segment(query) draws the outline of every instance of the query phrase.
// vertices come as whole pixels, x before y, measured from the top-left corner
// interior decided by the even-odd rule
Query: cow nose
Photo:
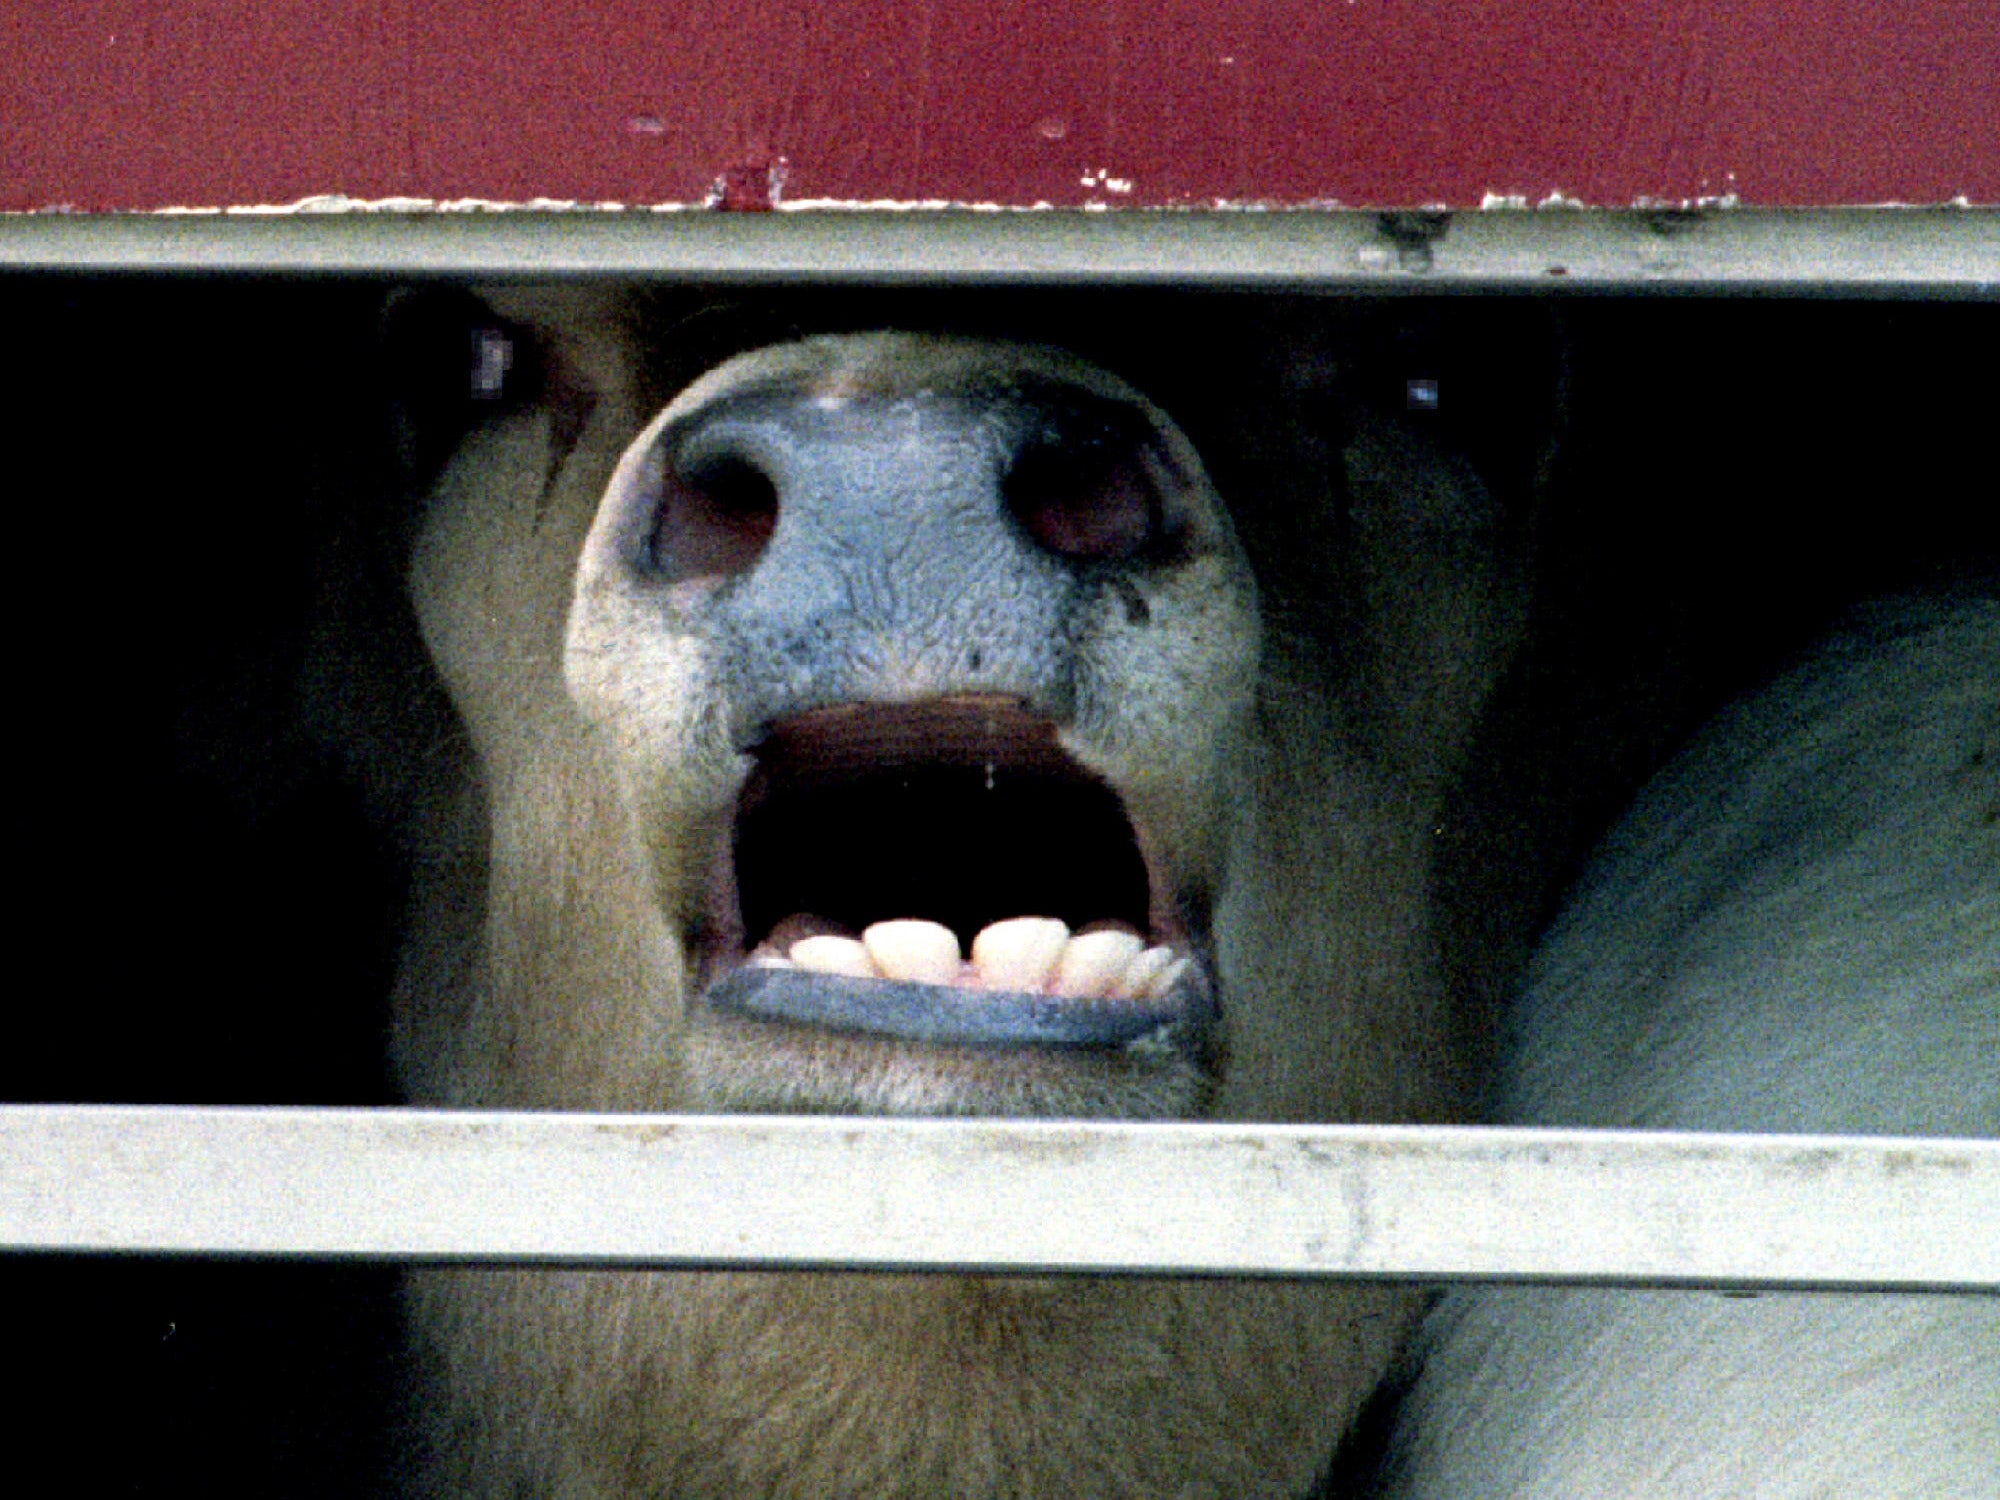
[[[1179,486],[1150,422],[1124,405],[1065,392],[976,408],[961,402],[827,403],[806,396],[771,398],[704,414],[663,435],[657,462],[657,516],[651,533],[649,565],[669,581],[732,576],[757,564],[788,511],[815,534],[864,533],[894,550],[897,536],[940,523],[963,535],[998,527],[1050,560],[1077,566],[1139,556],[1171,530],[1170,501]]]

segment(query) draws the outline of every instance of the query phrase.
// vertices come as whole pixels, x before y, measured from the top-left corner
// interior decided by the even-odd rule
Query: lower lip
[[[940,1045],[1008,1047],[1108,1048],[1122,1046],[1196,1016],[1198,988],[1192,981],[1161,997],[1142,1000],[1104,1000],[961,988],[747,965],[721,974],[707,987],[706,1000],[715,1008],[757,1018]]]

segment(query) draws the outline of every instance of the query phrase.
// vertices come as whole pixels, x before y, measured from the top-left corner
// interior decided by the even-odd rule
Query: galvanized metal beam
[[[1359,292],[1486,291],[1683,291],[1987,298],[2000,295],[2000,211],[1952,207],[1815,210],[1620,211],[1508,208],[1438,215],[1352,211],[1075,211],[849,210],[763,212],[370,208],[333,199],[281,211],[97,215],[0,214],[0,269],[511,277],[609,275],[726,282],[825,280],[1025,285],[1046,283],[1201,284]]]
[[[1700,1286],[2000,1290],[2000,1142],[1373,1127],[469,1113],[440,1111],[11,1106],[0,1110],[0,1245],[14,1250],[653,1266],[854,1267],[1567,1281]]]

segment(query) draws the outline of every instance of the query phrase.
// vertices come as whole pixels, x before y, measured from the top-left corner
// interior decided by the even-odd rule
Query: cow
[[[1603,847],[1528,969],[1500,1071],[1500,1119],[1532,1125],[1976,1137],[2000,1136],[2000,597],[1974,588],[1876,605],[1769,687],[1728,712],[1652,784]],[[1452,1292],[1431,1317],[1418,1347],[1415,1386],[1401,1406],[1382,1494],[1400,1500],[1655,1500],[1797,1500],[1837,1493],[1880,1500],[2000,1496],[2000,1308],[1989,1298],[1887,1294],[1740,1294],[1492,1286]]]
[[[443,712],[407,715],[380,795],[412,832],[410,918],[394,996],[394,1063],[409,1101],[453,1107],[1382,1122],[1468,1119],[1490,1041],[1477,952],[1525,923],[1528,861],[1477,858],[1487,825],[1465,790],[1494,695],[1522,641],[1549,412],[1481,448],[1443,435],[1410,365],[1382,385],[1353,354],[1349,314],[1306,301],[1267,314],[1226,302],[1208,330],[1128,326],[1093,359],[1087,308],[1059,328],[946,328],[860,300],[822,328],[678,297],[580,286],[491,290],[461,317],[464,398],[410,396],[403,444],[425,496],[408,538],[407,591]],[[1294,1499],[1313,1488],[1422,1306],[1410,1287],[1259,1281],[433,1268],[410,1272],[406,1298],[421,1415],[411,1490],[455,1497],[1207,1496]],[[386,713],[353,736],[363,758],[397,736]],[[1555,388],[1515,370],[1489,391]],[[472,418],[437,438],[439,410]]]

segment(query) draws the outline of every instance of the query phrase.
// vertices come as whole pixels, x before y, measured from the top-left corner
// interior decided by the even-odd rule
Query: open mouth
[[[924,1043],[992,1047],[1113,1048],[1166,1040],[1193,1047],[1213,1014],[1212,987],[1188,921],[1114,790],[1062,749],[1052,722],[1004,698],[964,697],[911,705],[851,704],[800,714],[772,726],[740,798],[729,855],[718,881],[704,965],[706,1001],[720,1009],[768,1020]]]

